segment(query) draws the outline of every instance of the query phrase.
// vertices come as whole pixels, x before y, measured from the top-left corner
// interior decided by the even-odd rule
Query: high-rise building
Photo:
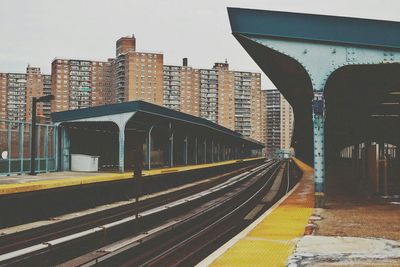
[[[280,120],[281,126],[280,125],[281,133],[281,149],[286,152],[290,152],[292,135],[293,134],[294,120],[293,110],[289,103],[288,102],[284,97],[281,97],[281,111],[280,116],[281,116]]]
[[[199,70],[188,66],[187,58],[184,58],[182,66],[164,65],[163,92],[163,106],[172,109],[190,114],[198,117],[200,113],[200,87]]]
[[[7,85],[7,74],[5,73],[0,73],[0,119],[5,120],[7,119],[7,113],[9,101],[8,102]]]
[[[76,59],[55,59],[52,63],[52,86],[51,90],[56,99],[52,103],[52,112],[58,111],[78,109],[83,108],[111,103],[111,62],[105,61],[75,60]]]
[[[184,58],[182,66],[164,65],[163,101],[163,105],[169,108],[204,118],[236,131],[246,136],[260,141],[262,137],[262,131],[260,115],[261,103],[261,82],[259,73],[233,71],[229,70],[229,65],[226,61],[223,63],[215,63],[212,69],[197,69],[187,66],[187,58]]]
[[[229,70],[229,66],[227,62],[223,63],[215,63],[213,69],[217,70],[218,82],[218,88],[217,92],[218,96],[218,117],[217,123],[223,126],[233,130],[235,129],[235,79],[234,72]]]
[[[42,74],[40,68],[28,66],[25,73],[0,73],[0,119],[4,119],[16,121],[30,121],[32,104],[32,97],[42,96],[50,94],[49,85],[51,80],[51,76]],[[38,103],[37,108],[38,120],[42,122],[49,122],[50,118],[50,103]]]
[[[264,144],[265,146],[265,148],[263,150],[263,155],[267,155],[266,146],[267,148],[267,92],[269,91],[265,90],[261,90],[260,97],[260,103],[261,107],[260,108],[261,111],[260,112],[261,138],[260,142]]]
[[[218,70],[214,69],[200,69],[200,117],[207,119],[215,123],[218,123]]]
[[[189,66],[188,67],[187,59],[184,59],[182,68],[181,69],[181,80],[180,103],[180,111],[183,112],[188,113],[195,116],[200,116],[200,89],[199,91],[200,85],[200,71]]]
[[[31,97],[36,95],[53,94],[56,98],[50,103],[39,103],[38,108],[39,116],[49,117],[50,112],[78,109],[107,104],[136,100],[142,100],[201,117],[236,131],[248,137],[258,140],[262,140],[261,109],[261,85],[260,74],[256,73],[230,70],[227,61],[223,63],[215,63],[213,67],[200,69],[188,66],[188,60],[184,57],[182,66],[163,65],[163,53],[136,52],[136,39],[134,35],[120,38],[116,43],[116,57],[103,61],[97,61],[77,59],[54,59],[52,63],[52,75],[42,75],[39,68],[28,67],[26,74],[0,74],[0,118],[5,118],[23,120],[29,120],[30,116]]]
[[[181,85],[182,67],[178,66],[164,65],[163,70],[163,104],[165,107],[179,111],[181,110],[181,104],[180,100],[181,90]]]
[[[266,121],[267,131],[266,149],[267,157],[274,157],[281,151],[289,153],[291,146],[291,140],[293,132],[293,125],[294,121],[293,112],[292,108],[285,98],[281,95],[279,91],[275,89],[276,90],[266,90],[266,97],[267,119]]]
[[[140,52],[136,51],[136,40],[134,35],[126,37],[123,37],[118,40],[116,44],[116,57],[113,63],[113,68],[114,86],[113,93],[115,94],[114,98],[116,102],[122,102],[134,100],[142,100],[163,106],[163,53],[158,53]]]
[[[261,100],[260,96],[261,92],[261,77],[259,73],[243,72],[235,71],[235,130],[244,135],[257,140],[261,140],[261,131],[260,118]]]

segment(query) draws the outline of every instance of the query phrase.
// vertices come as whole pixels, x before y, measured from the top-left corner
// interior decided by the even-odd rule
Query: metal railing
[[[30,171],[30,153],[31,127],[31,123],[23,121],[0,120],[0,176],[26,173]],[[46,172],[55,171],[57,167],[56,161],[57,141],[57,126],[50,124],[37,124],[37,135],[36,172]]]

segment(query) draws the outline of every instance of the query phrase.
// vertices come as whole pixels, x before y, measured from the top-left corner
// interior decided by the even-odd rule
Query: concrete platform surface
[[[377,238],[345,237],[315,236],[308,235],[302,238],[297,245],[295,252],[290,258],[287,265],[290,267],[295,266],[400,266],[400,242],[396,241]]]

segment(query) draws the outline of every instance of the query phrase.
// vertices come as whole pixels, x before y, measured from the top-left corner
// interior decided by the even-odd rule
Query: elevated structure
[[[246,158],[254,156],[260,156],[263,144],[244,137],[238,133],[204,119],[142,101],[133,101],[122,103],[54,113],[52,114],[53,122],[61,128],[61,145],[59,165],[58,169],[65,170],[70,170],[70,154],[86,154],[99,156],[99,165],[104,166],[117,167],[121,173],[133,163],[133,150],[137,141],[143,145],[145,157],[145,166],[149,169],[154,167],[173,166],[216,162],[225,160]]]
[[[292,141],[296,151],[296,155],[307,162],[314,162],[315,176],[315,202],[317,207],[324,206],[325,176],[325,159],[336,156],[341,149],[352,144],[369,144],[373,141],[400,144],[400,127],[398,121],[400,114],[399,96],[400,91],[400,23],[396,22],[282,12],[232,8],[228,8],[233,35],[282,93],[294,109],[295,121],[294,137]]]

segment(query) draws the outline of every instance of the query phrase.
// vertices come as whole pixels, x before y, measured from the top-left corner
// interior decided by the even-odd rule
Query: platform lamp
[[[47,96],[42,96],[38,98],[32,97],[31,119],[31,125],[30,154],[30,171],[29,175],[36,175],[35,169],[36,153],[36,132],[37,134],[36,127],[36,118],[37,116],[36,111],[36,107],[37,103],[44,102],[49,102],[54,99],[54,95],[45,95]]]

